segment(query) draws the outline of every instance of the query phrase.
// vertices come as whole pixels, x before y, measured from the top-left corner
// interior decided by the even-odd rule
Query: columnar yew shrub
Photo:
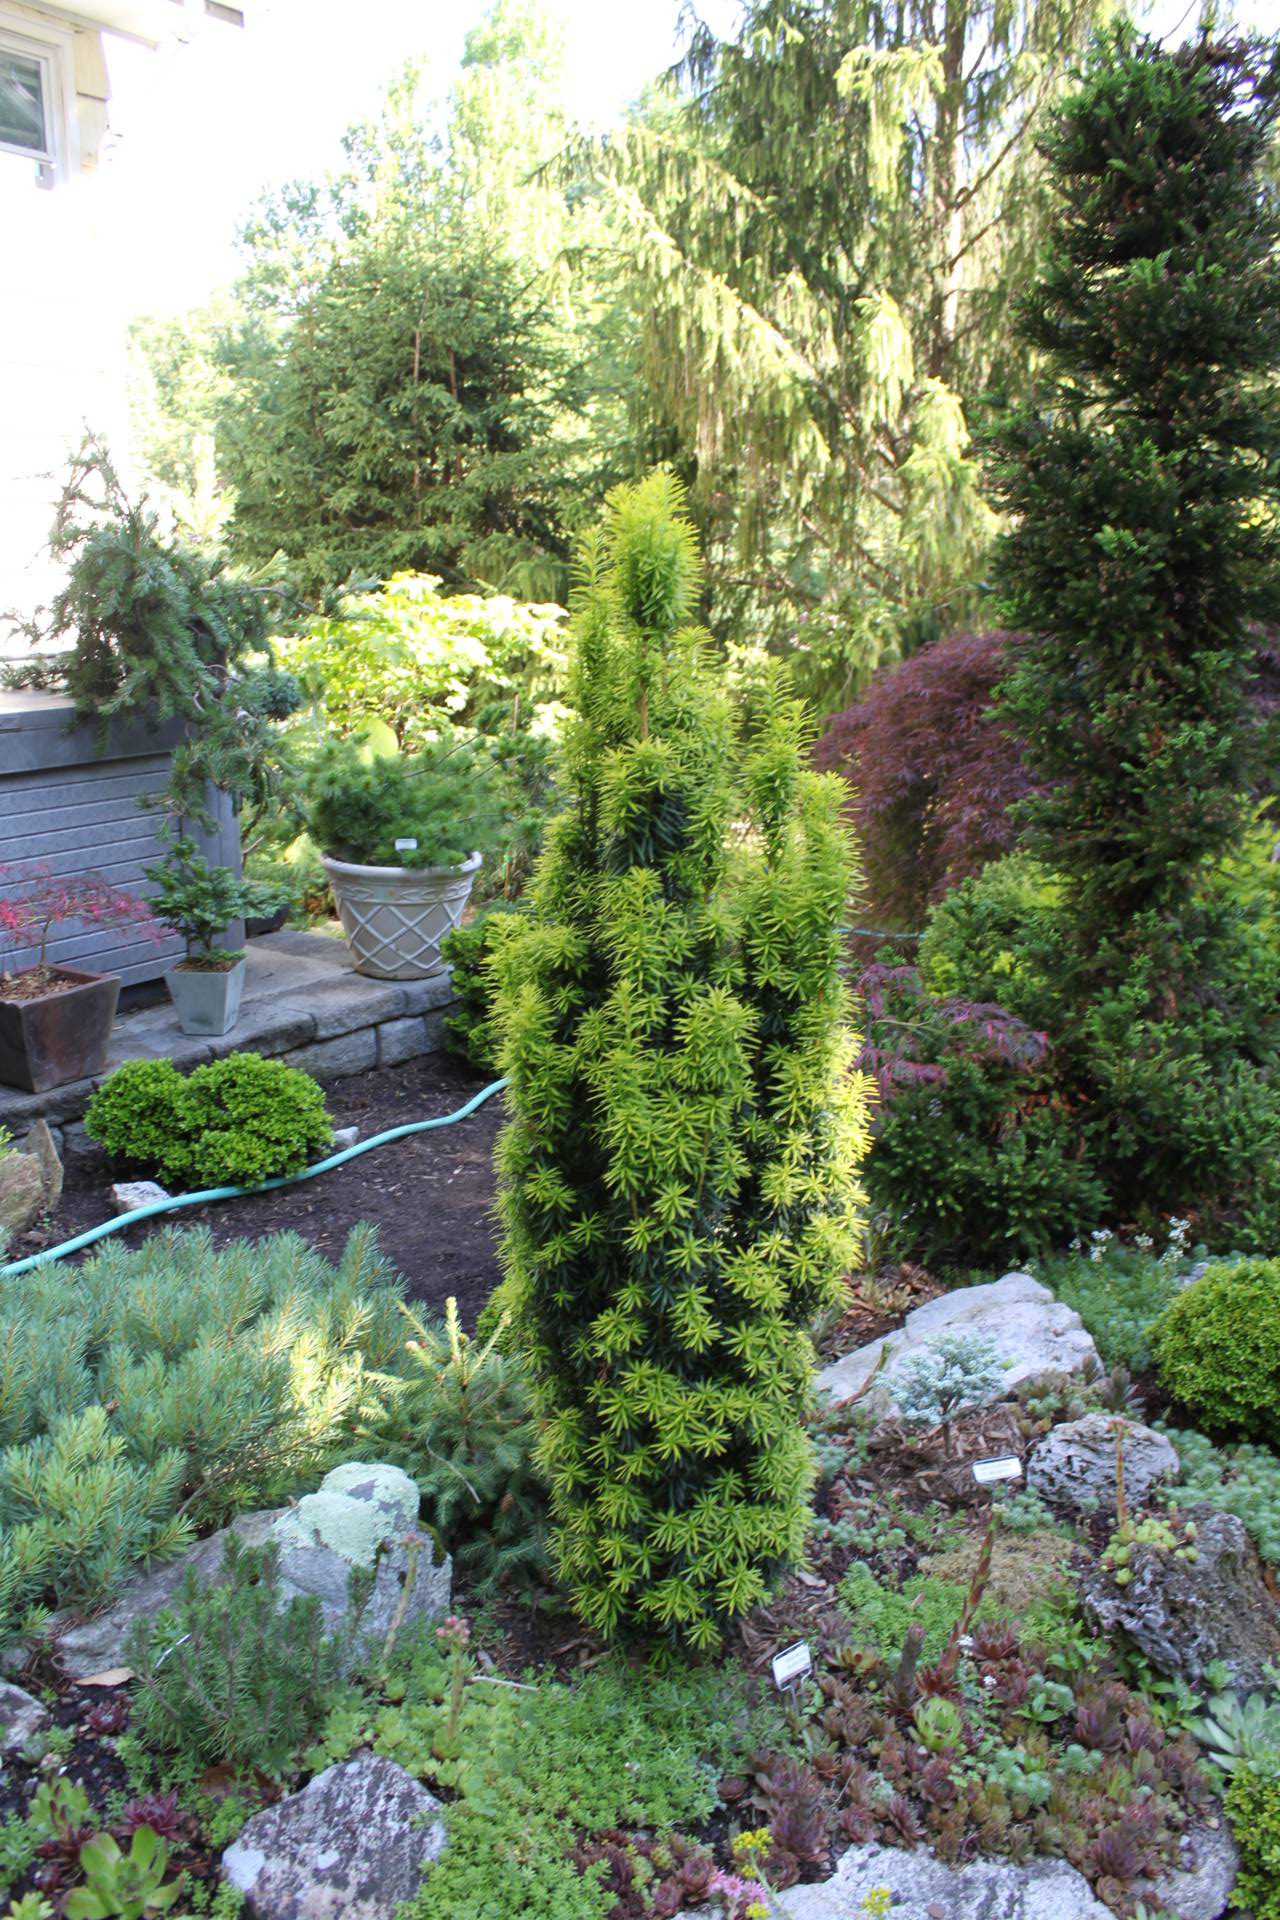
[[[1136,39],[1125,29],[1062,114],[1047,147],[1060,196],[1056,231],[1040,282],[1023,306],[1023,332],[1046,355],[1049,376],[1033,404],[1006,422],[996,484],[1019,518],[999,555],[998,577],[1025,633],[1015,641],[1001,708],[1031,768],[1051,785],[1031,804],[1037,851],[1062,875],[1087,959],[1118,967],[1135,947],[1152,958],[1160,983],[1176,985],[1185,957],[1173,938],[1152,954],[1151,913],[1185,924],[1207,863],[1239,840],[1249,787],[1247,690],[1259,640],[1251,622],[1279,612],[1280,399],[1274,381],[1280,362],[1280,224],[1264,172],[1279,103],[1274,48],[1202,39],[1176,51]]]
[[[1015,520],[997,561],[1006,619],[1019,630],[999,709],[1041,791],[1026,803],[1031,851],[1061,877],[1055,1040],[1083,1098],[1120,1207],[1252,1213],[1261,1240],[1280,1223],[1271,1173],[1280,1147],[1280,1110],[1265,1075],[1275,1050],[1275,981],[1253,970],[1242,913],[1207,897],[1207,876],[1242,843],[1258,730],[1246,712],[1258,631],[1280,611],[1280,264],[1276,199],[1267,168],[1280,97],[1275,47],[1204,36],[1171,50],[1121,27],[1105,45],[1045,144],[1060,204],[1042,277],[1023,305],[1023,332],[1046,369],[1039,392],[1001,428],[996,488]]]
[[[699,559],[678,483],[658,473],[610,496],[601,528],[584,543],[574,607],[573,722],[566,745],[571,806],[552,826],[532,891],[530,916],[500,944],[498,1014],[512,1115],[500,1152],[507,1267],[546,1415],[540,1457],[550,1485],[558,1568],[586,1622],[605,1633],[656,1633],[706,1648],[801,1548],[812,1459],[800,1421],[813,1357],[806,1328],[855,1250],[865,1103],[840,975],[840,924],[854,873],[839,780],[807,770],[805,716],[780,681],[772,682],[741,734],[692,615],[699,583]]]

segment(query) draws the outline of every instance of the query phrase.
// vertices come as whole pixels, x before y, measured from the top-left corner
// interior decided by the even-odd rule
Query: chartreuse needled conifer
[[[701,571],[679,484],[660,471],[610,496],[601,526],[583,542],[575,601],[568,809],[552,826],[532,891],[532,914],[500,947],[498,1014],[512,1115],[500,1152],[510,1283],[540,1389],[558,1568],[585,1621],[605,1634],[659,1635],[707,1649],[801,1549],[812,1463],[801,1420],[813,1355],[806,1329],[856,1249],[866,1108],[839,970],[841,920],[855,871],[837,780],[807,770],[804,713],[777,679],[740,728],[692,617]]]

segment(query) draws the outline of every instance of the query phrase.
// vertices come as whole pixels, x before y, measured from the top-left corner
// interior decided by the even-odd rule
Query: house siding
[[[145,895],[151,891],[142,870],[162,857],[161,831],[165,815],[144,805],[148,796],[161,794],[167,784],[170,751],[181,735],[176,725],[158,731],[135,725],[114,728],[101,748],[93,726],[70,726],[70,703],[45,696],[3,693],[0,697],[0,899],[22,892],[22,874],[3,870],[38,863],[59,877],[71,878],[92,871],[122,890]],[[50,944],[49,958],[60,964],[119,974],[127,985],[159,978],[183,954],[180,940],[167,934],[161,945],[123,931],[82,929],[75,925],[60,930]],[[229,804],[215,796],[220,823],[212,834],[188,823],[188,829],[211,861],[240,870],[239,830]],[[5,949],[0,962],[9,971],[35,963],[31,949]]]

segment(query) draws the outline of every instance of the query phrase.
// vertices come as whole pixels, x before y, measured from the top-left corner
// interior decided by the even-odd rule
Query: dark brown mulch
[[[55,967],[37,966],[14,974],[0,972],[0,998],[13,1003],[35,1001],[69,991],[82,983],[82,976]]]
[[[218,1243],[294,1230],[330,1260],[339,1256],[350,1228],[364,1221],[376,1226],[385,1253],[405,1278],[409,1297],[440,1310],[449,1294],[456,1296],[464,1325],[471,1326],[499,1278],[492,1164],[494,1141],[503,1119],[502,1095],[494,1096],[465,1121],[380,1147],[312,1181],[275,1191],[182,1211],[172,1216],[175,1225],[207,1225]],[[326,1093],[335,1128],[358,1124],[361,1140],[396,1126],[454,1111],[486,1082],[439,1054],[332,1082]],[[64,1240],[115,1215],[109,1188],[117,1177],[99,1151],[69,1155],[65,1190],[50,1231],[14,1243],[12,1258]],[[140,1245],[154,1221],[117,1237]]]

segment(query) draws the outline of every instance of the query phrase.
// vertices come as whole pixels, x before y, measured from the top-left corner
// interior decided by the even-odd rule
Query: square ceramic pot
[[[247,963],[242,957],[233,967],[223,970],[193,967],[181,962],[165,976],[183,1034],[194,1036],[221,1036],[230,1031],[238,1018]]]
[[[121,983],[119,976],[98,974],[70,968],[57,969],[63,980],[72,984],[30,1000],[0,1000],[0,1081],[36,1093],[100,1074],[105,1068]]]

